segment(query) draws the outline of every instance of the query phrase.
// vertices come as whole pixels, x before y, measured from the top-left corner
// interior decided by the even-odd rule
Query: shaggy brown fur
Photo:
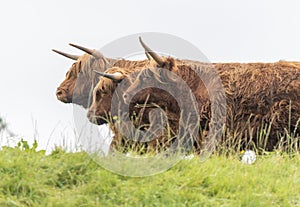
[[[97,59],[89,54],[85,54],[80,56],[77,62],[73,63],[71,67],[67,73],[64,81],[60,85],[57,89],[56,93],[58,100],[59,100],[65,103],[74,103],[82,106],[86,109],[89,105],[89,98],[91,89],[93,84],[97,81],[96,77],[93,72],[93,70],[101,71],[102,72],[106,70],[106,68],[111,67],[117,60],[107,58],[108,64],[102,59]]]
[[[108,114],[111,110],[111,104],[113,96],[118,85],[120,81],[115,81],[109,78],[101,77],[98,82],[93,91],[93,101],[89,109],[88,118],[93,122],[99,124],[107,123]],[[110,74],[119,73],[123,75],[123,81],[128,81],[124,84],[123,82],[123,88],[121,88],[116,92],[121,92],[127,89],[127,87],[131,84],[130,81],[136,75],[144,68],[139,66],[149,66],[156,63],[153,61],[140,61],[142,62],[136,61],[131,62],[124,61],[115,64],[116,66],[109,69],[104,72]],[[124,64],[128,68],[121,68]],[[124,101],[121,98],[120,101]],[[127,78],[129,79],[124,79]]]
[[[98,81],[98,77],[93,73],[93,70],[103,72],[107,69],[114,66],[120,67],[133,68],[147,65],[150,61],[149,60],[133,61],[125,60],[121,59],[121,60],[106,58],[106,62],[103,58],[97,59],[89,54],[85,54],[80,56],[77,62],[73,63],[71,67],[67,73],[64,81],[60,85],[57,89],[56,93],[58,100],[59,100],[65,103],[74,103],[82,106],[87,109],[91,103],[91,99],[88,98],[93,96],[91,93],[95,85]]]
[[[94,123],[101,125],[110,122],[110,123],[114,122],[111,113],[112,97],[114,93],[121,98],[123,93],[135,78],[136,74],[146,67],[153,68],[157,65],[154,61],[150,62],[146,61],[142,62],[136,62],[136,68],[132,67],[133,64],[129,64],[124,60],[125,64],[118,64],[121,66],[130,66],[134,69],[114,67],[107,70],[106,73],[113,74],[117,72],[123,74],[124,78],[130,76],[130,80],[122,80],[128,82],[122,85],[125,88],[115,91],[119,84],[119,83],[110,79],[102,77],[94,89],[93,96],[93,102],[89,109],[88,116],[89,120]],[[160,89],[152,89],[158,94],[163,94],[159,98],[167,103],[160,105],[165,112],[167,117],[167,122],[169,126],[168,130],[161,129],[157,123],[163,117],[151,114],[152,108],[144,108],[142,111],[134,105],[141,105],[145,104],[145,100],[129,105],[129,114],[131,117],[134,113],[139,118],[139,122],[135,126],[140,129],[147,129],[148,132],[156,131],[154,135],[158,135],[155,139],[148,143],[153,147],[156,148],[157,144],[165,147],[169,146],[163,141],[165,137],[169,143],[168,139],[176,136],[178,125],[178,111],[179,107],[170,94],[166,93]],[[111,124],[111,128],[115,135],[113,141],[115,143],[124,143],[126,138],[121,135],[114,124]],[[173,68],[177,64],[184,64],[187,62],[195,62],[189,61],[174,60],[174,61],[166,64],[165,67],[169,67]],[[136,94],[137,97],[144,95],[145,99],[147,99],[148,89],[144,89]],[[200,81],[200,79],[195,79],[199,76],[191,73],[186,75],[189,77],[195,77],[194,81],[191,81],[194,85]],[[122,112],[122,107],[128,107],[123,101],[123,99],[120,99],[119,107]],[[165,135],[169,133],[171,134],[169,136]],[[180,90],[178,90],[179,94]],[[177,108],[177,110],[173,109]]]
[[[201,127],[205,127],[205,123],[209,122],[209,128],[218,121],[219,116],[227,109],[226,120],[226,136],[236,137],[243,137],[245,144],[251,140],[258,144],[258,137],[261,127],[267,124],[271,125],[271,130],[267,141],[266,139],[266,150],[272,150],[278,142],[278,134],[282,134],[285,129],[299,133],[300,129],[295,129],[300,115],[300,63],[283,61],[272,63],[232,63],[208,64],[192,63],[176,64],[173,58],[168,58],[164,68],[175,73],[184,79],[191,89],[197,100],[201,123]],[[221,79],[225,92],[227,104],[226,109],[221,105],[216,108],[216,112],[211,111],[211,98],[217,100],[221,97],[210,97],[206,88],[213,88],[215,81],[214,75],[210,75],[213,66],[216,68]],[[169,95],[165,93],[158,93],[150,87],[147,92],[150,97],[148,100],[157,104],[161,107],[173,110],[173,114],[180,114],[180,110],[172,105],[173,101],[165,101]],[[132,97],[131,93],[145,84],[145,78],[142,82],[140,77],[149,75],[152,72],[146,69],[139,74],[137,80],[127,89],[125,97],[125,103]],[[158,81],[164,81],[168,80],[168,83],[175,84],[162,70],[160,76],[151,75]],[[131,101],[141,103],[146,100],[145,94],[138,97],[134,97]],[[212,113],[215,113],[215,120],[212,120]],[[218,86],[214,91],[223,90]],[[197,73],[201,75],[202,80],[199,80]],[[288,116],[291,115],[290,121]]]
[[[127,110],[123,107],[128,107],[123,101],[122,97],[123,93],[132,82],[136,76],[143,68],[138,66],[145,66],[146,64],[150,67],[154,67],[150,65],[155,65],[155,61],[145,62],[135,62],[137,67],[130,68],[126,68],[112,67],[104,72],[108,74],[121,73],[124,78],[122,81],[122,85],[117,81],[112,80],[108,78],[101,77],[99,81],[95,87],[93,93],[93,101],[89,109],[87,116],[91,122],[99,125],[107,123],[110,123],[110,127],[115,135],[113,139],[113,145],[116,146],[120,144],[124,146],[124,143],[128,141],[123,135],[121,135],[118,129],[114,123],[114,117],[118,116],[122,116],[124,114],[111,114],[112,101],[116,100],[117,105],[115,106],[119,111],[123,111]],[[150,123],[155,123],[155,121],[149,119],[154,118],[149,115],[151,109],[149,108],[137,107],[131,104],[129,108],[129,116],[132,117],[133,113],[138,120],[135,120],[136,124],[135,126],[143,130],[146,128],[148,128]],[[124,61],[127,65],[131,66],[134,64],[130,64]],[[113,96],[117,97],[114,100]]]

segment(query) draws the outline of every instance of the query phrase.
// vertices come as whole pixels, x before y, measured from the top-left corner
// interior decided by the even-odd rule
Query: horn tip
[[[76,55],[74,55],[68,54],[55,49],[52,49],[52,51],[66,57],[71,59],[76,60],[80,57]]]
[[[99,75],[102,76],[105,74],[101,72],[96,70],[93,70],[94,73]]]
[[[139,36],[139,42],[142,43],[143,41],[141,36]]]

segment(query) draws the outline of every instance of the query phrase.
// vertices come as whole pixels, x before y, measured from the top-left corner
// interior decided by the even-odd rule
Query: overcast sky
[[[160,32],[175,35],[189,41],[201,50],[211,62],[272,62],[282,59],[300,61],[300,1],[296,0],[286,1],[263,1],[259,0],[243,1],[236,0],[184,1],[150,0],[146,1],[134,0],[123,1],[109,0],[105,1],[95,0],[82,1],[76,0],[68,1],[54,0],[48,1],[21,0],[17,1],[5,1],[0,8],[1,35],[0,41],[1,73],[0,78],[1,88],[0,115],[4,117],[8,123],[11,130],[26,139],[31,140],[36,137],[42,147],[60,142],[68,132],[74,130],[71,104],[63,104],[56,99],[55,92],[57,87],[63,80],[66,72],[73,62],[52,52],[52,48],[75,54],[81,55],[83,53],[71,47],[67,43],[74,43],[93,48],[100,48],[114,40],[130,34],[145,32]]]

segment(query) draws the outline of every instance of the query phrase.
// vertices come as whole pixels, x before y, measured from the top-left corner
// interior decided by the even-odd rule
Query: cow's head
[[[87,115],[89,120],[93,123],[100,125],[108,122],[110,118],[110,114],[111,108],[112,98],[116,88],[117,88],[119,82],[123,80],[126,76],[125,72],[124,74],[124,69],[122,69],[118,67],[114,67],[109,69],[104,73],[99,72],[95,71],[98,75],[102,76],[95,87],[93,91],[93,101],[90,107]]]
[[[208,92],[201,79],[198,75],[198,71],[197,66],[198,62],[186,61],[175,59],[171,57],[162,57],[154,52],[140,39],[140,41],[147,53],[155,60],[156,64],[141,71],[133,82],[123,94],[123,99],[126,104],[141,104],[146,102],[155,104],[162,108],[172,109],[174,111],[178,111],[178,105],[182,106],[186,102],[191,103],[190,94],[191,91],[196,97],[201,97],[204,101],[208,96]],[[205,64],[203,67],[200,71],[209,74],[209,69]]]
[[[92,86],[95,79],[94,73],[91,71],[95,70],[100,71],[105,71],[107,67],[109,67],[111,60],[104,57],[100,52],[72,44],[70,45],[86,52],[86,54],[79,56],[72,55],[55,50],[52,50],[66,57],[76,60],[72,65],[68,72],[66,73],[66,77],[64,81],[60,85],[57,89],[56,92],[57,99],[65,103],[74,103],[82,106],[86,108],[88,107],[90,102],[89,98],[90,92],[93,86]]]
[[[164,69],[160,68],[146,68],[139,73],[136,78],[123,94],[124,103],[129,104],[129,103],[138,104],[151,103],[164,102],[172,98],[171,94],[168,93],[168,90],[173,90],[172,88],[176,83],[178,78],[175,74],[171,73]]]
[[[163,90],[159,89],[158,84],[170,84],[176,81],[175,73],[177,69],[178,71],[177,64],[177,60],[171,57],[165,58],[167,57],[162,57],[153,51],[143,42],[141,38],[139,38],[141,44],[144,48],[146,53],[154,60],[156,64],[153,64],[148,68],[143,69],[137,76],[134,82],[131,84],[123,95],[124,102],[128,104],[131,102],[138,103],[142,103],[147,100],[149,102],[161,100],[161,95],[168,96],[166,92],[163,92]],[[139,92],[141,88],[143,92]]]
[[[93,91],[93,100],[92,104],[89,109],[88,115],[87,115],[90,121],[98,125],[106,123],[112,120],[110,116],[113,96],[115,94],[117,98],[117,105],[112,107],[118,107],[119,110],[121,106],[122,107],[129,107],[124,102],[122,97],[123,93],[131,84],[138,74],[144,67],[135,67],[121,68],[116,66],[109,69],[103,73],[98,71],[94,72],[101,76],[102,76],[99,80]],[[130,114],[132,111],[130,109]],[[149,64],[149,61],[146,63]],[[121,80],[122,84],[120,85]]]

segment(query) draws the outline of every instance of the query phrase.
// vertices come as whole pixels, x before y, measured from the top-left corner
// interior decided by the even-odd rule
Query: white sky
[[[192,43],[197,47],[213,62],[234,62],[277,61],[281,59],[300,61],[300,1],[296,0],[286,1],[265,1],[259,0],[245,1],[233,0],[187,1],[151,0],[147,1],[133,0],[123,1],[109,0],[103,1],[95,0],[81,1],[77,0],[67,1],[56,0],[46,1],[29,0],[25,1],[3,1],[0,8],[0,21],[1,25],[0,40],[1,73],[0,78],[0,92],[1,96],[0,107],[0,115],[4,117],[8,123],[11,130],[29,140],[36,136],[41,147],[45,147],[47,142],[56,143],[62,140],[68,130],[74,130],[72,106],[59,102],[54,95],[57,87],[63,80],[66,72],[73,62],[52,52],[52,48],[75,54],[83,54],[79,51],[70,47],[67,43],[73,43],[93,48],[100,48],[106,44],[118,38],[135,33],[146,32],[158,32],[167,33],[178,36]]]

